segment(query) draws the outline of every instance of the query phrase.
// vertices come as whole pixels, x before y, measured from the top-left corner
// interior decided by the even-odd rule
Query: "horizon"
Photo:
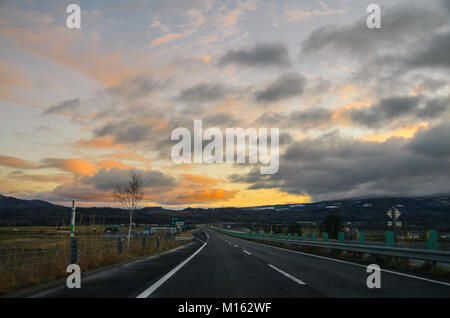
[[[191,208],[192,209],[205,209],[238,208],[254,208],[274,206],[287,205],[304,205],[321,203],[326,202],[354,201],[359,200],[391,199],[404,199],[427,198],[431,198],[445,196],[449,196],[449,193],[436,193],[431,195],[421,196],[384,196],[362,197],[353,197],[337,199],[331,199],[327,200],[303,203],[291,203],[275,204],[267,205],[245,206],[213,206],[215,207],[207,206],[170,206],[172,205],[164,206],[142,206],[138,207],[138,211],[146,208],[160,208],[165,210],[180,211]],[[64,207],[71,208],[72,202],[65,204],[62,202],[52,202],[34,198],[22,199],[17,197],[0,194],[0,196],[16,199],[30,201],[34,201],[36,200],[46,202],[55,205]],[[119,204],[115,205],[96,205],[96,206],[84,204],[79,205],[77,201],[77,207],[88,208],[114,208],[127,210]]]

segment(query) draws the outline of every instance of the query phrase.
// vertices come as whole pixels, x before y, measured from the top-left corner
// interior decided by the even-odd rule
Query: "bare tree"
[[[119,202],[124,208],[128,210],[129,216],[129,227],[127,241],[127,247],[129,247],[134,213],[140,206],[144,196],[143,187],[143,178],[134,171],[130,171],[130,180],[126,186],[116,186],[116,189],[113,194],[115,200]]]

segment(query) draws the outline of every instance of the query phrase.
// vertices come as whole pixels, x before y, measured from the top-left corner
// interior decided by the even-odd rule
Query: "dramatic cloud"
[[[43,160],[42,159],[42,163],[41,167],[46,168],[55,168],[76,174],[82,176],[92,176],[97,172],[97,168],[94,164],[90,162],[85,160],[72,158],[68,159],[48,158]]]
[[[121,185],[127,184],[128,180],[129,180],[130,170],[123,170],[116,168],[109,169],[111,170],[102,169],[95,175],[91,177],[82,179],[82,183],[88,185],[93,185],[96,189],[105,190],[112,190]],[[143,178],[144,183],[143,184],[144,188],[162,188],[173,187],[176,183],[174,178],[163,173],[159,171],[153,170],[147,171],[135,169],[134,171]]]
[[[152,127],[148,125],[144,125],[136,123],[132,120],[123,120],[125,121],[113,122],[109,123],[95,130],[94,133],[97,137],[102,137],[113,136],[116,143],[136,143],[144,141],[149,138],[150,131]]]
[[[303,111],[295,111],[288,113],[279,113],[269,112],[265,113],[258,118],[255,122],[256,125],[261,126],[265,126],[272,127],[276,126],[286,128],[296,128],[301,130],[305,130],[316,128],[320,128],[324,127],[331,125],[332,114],[328,109],[317,107],[319,108],[309,108]]]
[[[450,138],[450,127],[447,123],[418,133],[414,139],[393,138],[381,143],[371,142],[365,142],[351,138],[345,138],[336,133],[332,133],[316,138],[308,138],[290,145],[280,159],[280,168],[277,174],[269,176],[261,176],[256,169],[247,175],[231,175],[231,181],[251,183],[249,189],[268,188],[278,188],[289,193],[308,194],[312,196],[314,200],[331,199],[364,195],[422,195],[438,193],[450,188],[450,181],[447,174],[450,169],[450,148],[441,142]]]
[[[426,100],[420,96],[408,96],[406,97],[392,97],[381,99],[379,103],[372,106],[358,109],[350,109],[347,113],[352,121],[357,124],[372,128],[383,127],[389,126],[392,121],[400,118],[415,119],[432,119],[437,118],[449,109],[450,109],[450,97],[431,99]]]
[[[298,73],[288,73],[279,77],[264,90],[255,92],[255,100],[259,102],[266,103],[273,102],[297,96],[301,95],[303,93],[306,82],[306,78],[302,75]]]
[[[223,56],[219,59],[219,65],[235,64],[240,66],[261,67],[270,66],[285,67],[290,65],[290,60],[288,50],[284,45],[277,43],[270,43],[262,44],[260,43],[249,49],[230,50]]]
[[[351,119],[355,122],[370,127],[375,127],[386,124],[390,120],[409,114],[419,106],[420,98],[418,97],[390,97],[392,98],[382,99],[378,105],[354,110],[350,110],[349,114]]]
[[[450,68],[450,32],[445,33],[437,35],[437,36],[428,40],[425,46],[419,49],[416,54],[406,60],[406,64],[411,67],[416,68],[420,67],[443,68]]]
[[[224,95],[230,90],[218,84],[213,85],[209,84],[198,84],[198,85],[184,90],[177,96],[176,100],[183,102],[192,103],[200,103],[211,102],[215,101],[224,97]]]
[[[382,12],[382,28],[375,30],[367,28],[366,23],[366,17],[363,17],[353,24],[341,26],[331,25],[319,28],[313,31],[303,43],[301,51],[302,55],[308,55],[317,57],[317,54],[327,54],[331,57],[344,56],[347,58],[357,57],[363,59],[368,56],[372,56],[383,51],[390,51],[394,52],[398,48],[403,48],[407,45],[430,36],[430,33],[439,27],[441,27],[447,17],[431,6],[427,7],[419,6],[413,3],[409,3],[408,5],[402,4],[392,7]],[[410,34],[414,34],[413,38]]]
[[[438,159],[441,158],[445,158],[450,159],[450,124],[446,123],[435,127],[433,127],[428,130],[419,132],[409,145],[409,149],[417,153],[426,155],[427,156]]]

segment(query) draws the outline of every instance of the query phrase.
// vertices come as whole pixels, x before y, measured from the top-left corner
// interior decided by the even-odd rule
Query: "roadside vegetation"
[[[0,294],[6,294],[27,287],[52,281],[67,276],[66,268],[69,263],[69,233],[63,233],[55,227],[7,227],[0,229]],[[77,227],[77,236],[79,240],[79,254],[77,263],[80,267],[83,273],[93,269],[123,262],[175,248],[189,242],[183,241],[177,241],[164,234],[159,234],[160,239],[158,249],[156,235],[145,239],[145,247],[142,238],[131,238],[128,248],[126,238],[122,238],[122,253],[119,253],[119,238],[103,238],[105,227],[92,225]],[[189,236],[192,231],[185,231],[182,236]],[[124,228],[119,230],[129,230],[126,226]]]

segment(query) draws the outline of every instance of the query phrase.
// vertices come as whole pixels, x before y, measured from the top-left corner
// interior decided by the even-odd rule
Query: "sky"
[[[418,1],[368,1],[360,0],[308,1],[266,0],[230,1],[207,0],[53,1],[2,0],[0,6],[0,194],[28,199],[39,199],[67,205],[75,198],[83,206],[116,206],[112,193],[115,187],[127,181],[131,169],[144,178],[145,206],[190,207],[248,206],[311,202],[365,196],[419,196],[448,192],[450,184],[450,2],[446,0]],[[259,164],[173,163],[171,133],[177,127],[193,128],[194,120],[203,120],[203,127],[234,128],[280,128],[279,172],[269,175],[260,174]],[[367,29],[367,6],[373,2],[381,6],[381,29]],[[68,29],[66,7],[75,2],[81,7],[81,29]]]

